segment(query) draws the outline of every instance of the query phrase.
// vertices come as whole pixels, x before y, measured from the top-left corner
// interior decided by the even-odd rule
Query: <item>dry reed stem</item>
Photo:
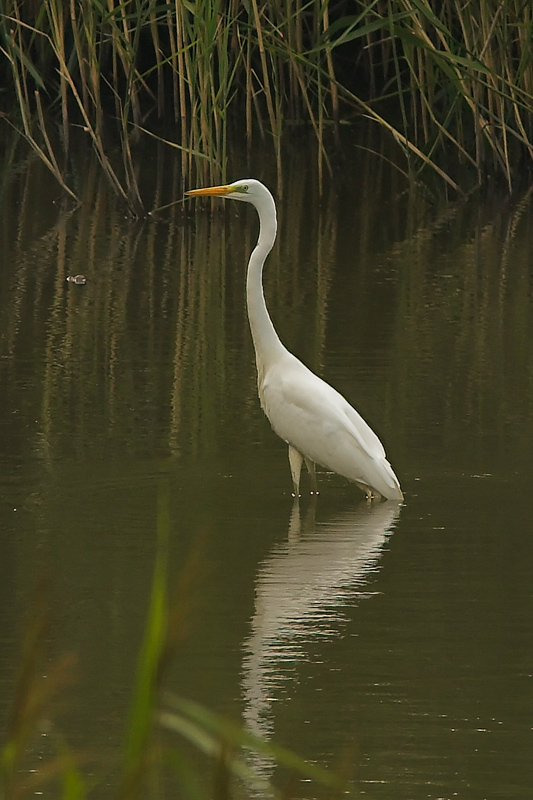
[[[356,106],[392,134],[410,159],[410,166],[429,166],[441,175],[452,146],[458,159],[474,165],[480,182],[489,171],[502,174],[511,190],[522,155],[533,160],[533,21],[529,5],[510,0],[505,5],[495,0],[473,0],[467,5],[451,0],[439,4],[426,0],[374,0],[351,7],[330,4],[328,0],[252,1],[246,7],[236,0],[198,0],[193,7],[178,0],[139,0],[126,4],[111,0],[101,4],[46,0],[32,18],[22,0],[10,0],[0,18],[0,44],[10,70],[19,118],[26,138],[57,176],[61,161],[50,149],[53,144],[44,99],[46,91],[59,108],[62,148],[68,157],[73,113],[80,114],[109,182],[133,213],[143,213],[134,164],[136,154],[133,145],[153,108],[161,118],[165,107],[165,87],[172,85],[172,110],[178,126],[175,144],[179,145],[182,182],[222,180],[228,163],[228,123],[243,104],[246,145],[250,154],[256,132],[269,131],[280,187],[282,178],[281,143],[288,122],[308,120],[319,142],[318,172],[329,149],[325,134],[329,122],[333,122],[334,146],[338,145],[338,125]],[[119,174],[113,165],[106,139],[103,110],[110,90],[115,107],[115,124],[121,140],[122,168]],[[358,75],[365,75],[367,92],[357,91],[339,64],[346,64],[349,51]],[[141,73],[138,65],[147,52],[142,40],[148,41],[152,60]],[[375,105],[382,97],[396,108],[391,112]],[[209,158],[200,160],[193,154],[201,152]]]

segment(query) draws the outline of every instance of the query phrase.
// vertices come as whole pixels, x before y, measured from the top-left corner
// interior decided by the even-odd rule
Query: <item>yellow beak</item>
[[[227,185],[220,186],[210,187],[189,190],[184,193],[188,196],[223,196],[228,194],[235,190],[233,186]]]

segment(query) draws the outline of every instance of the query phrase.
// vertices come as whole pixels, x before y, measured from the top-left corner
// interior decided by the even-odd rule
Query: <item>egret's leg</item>
[[[359,488],[364,492],[366,497],[365,499],[369,502],[375,501],[380,501],[382,498],[381,494],[376,490],[374,490],[370,487],[364,484],[358,483]]]
[[[318,494],[317,482],[315,468],[315,463],[306,457],[305,459],[306,466],[309,473],[311,484],[311,489],[310,493],[316,495]]]
[[[288,452],[294,490],[293,496],[298,497],[300,496],[299,489],[301,469],[303,457],[293,446],[289,444],[289,448]]]

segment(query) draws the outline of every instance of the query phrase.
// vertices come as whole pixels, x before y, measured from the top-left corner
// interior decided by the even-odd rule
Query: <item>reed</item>
[[[144,214],[135,161],[140,158],[136,147],[146,130],[180,149],[181,185],[225,180],[232,139],[246,140],[248,152],[260,145],[277,164],[278,192],[282,185],[282,144],[295,125],[312,126],[319,144],[316,168],[322,185],[324,168],[340,150],[339,125],[352,123],[355,115],[364,114],[394,138],[414,175],[429,167],[455,190],[468,190],[490,176],[503,178],[510,191],[533,156],[533,102],[532,13],[527,3],[516,0],[474,0],[466,5],[455,0],[364,0],[357,3],[301,0],[241,3],[237,0],[199,0],[192,6],[179,2],[148,0],[93,2],[49,0],[41,4],[28,4],[20,0],[3,0],[0,6],[0,48],[5,56],[1,78],[11,80],[11,100],[4,118],[15,125],[68,193],[77,196],[68,177],[72,126],[82,126],[108,180],[134,215]]]
[[[369,65],[373,85],[379,85],[379,73],[389,77],[390,85],[400,103],[402,124],[397,130],[405,147],[431,165],[442,165],[453,160],[459,165],[471,165],[474,169],[479,183],[488,176],[503,176],[510,191],[520,175],[520,166],[533,158],[533,130],[531,125],[533,64],[531,58],[532,12],[521,3],[513,2],[503,4],[490,0],[462,4],[452,0],[446,3],[418,2],[411,0],[389,0],[388,4],[376,6],[367,14],[366,25],[371,32],[372,59]],[[348,36],[354,36],[358,30],[348,29]]]

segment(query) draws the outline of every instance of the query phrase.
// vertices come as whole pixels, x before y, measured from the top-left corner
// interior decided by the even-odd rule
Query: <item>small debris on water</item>
[[[67,276],[66,281],[74,283],[78,285],[82,285],[86,284],[87,280],[85,276],[80,274],[79,274],[75,276]]]

